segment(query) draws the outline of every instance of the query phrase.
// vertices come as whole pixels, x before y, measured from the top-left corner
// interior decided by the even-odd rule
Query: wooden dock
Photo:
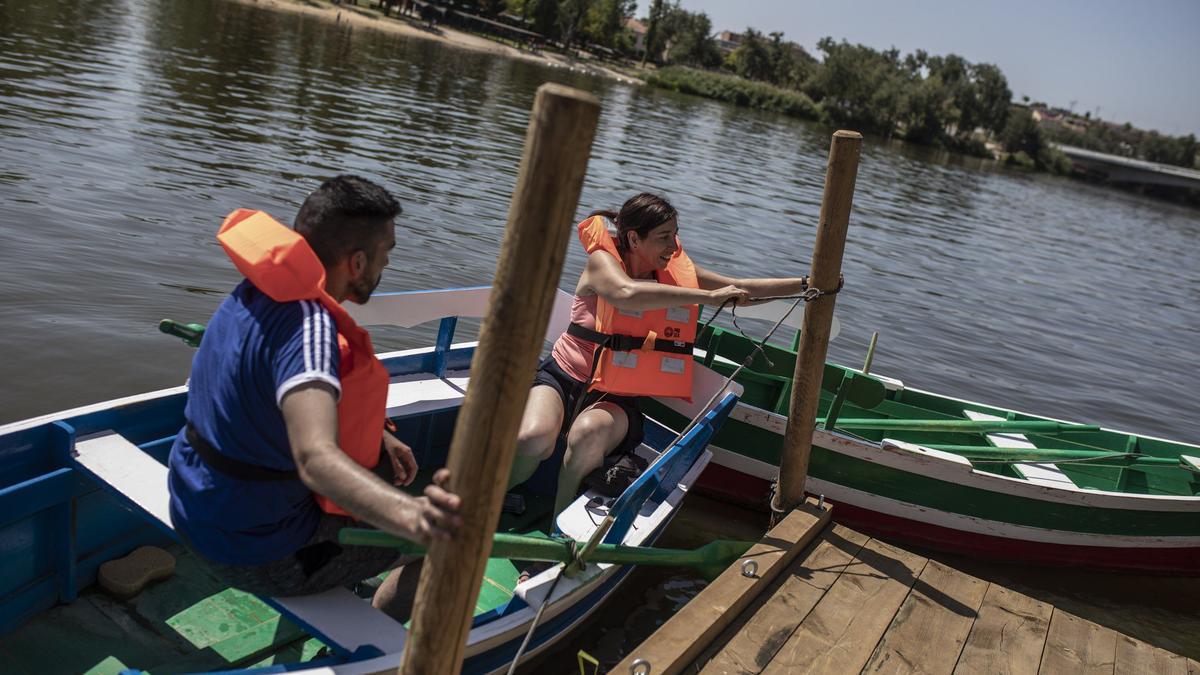
[[[1051,605],[836,524],[811,502],[791,513],[742,558],[759,562],[754,575],[747,577],[741,561],[721,575],[610,672],[615,673],[768,673],[1054,673],[1161,674],[1200,675],[1200,663],[1080,618]]]

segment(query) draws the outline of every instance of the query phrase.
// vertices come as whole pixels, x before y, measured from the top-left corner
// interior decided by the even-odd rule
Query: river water
[[[261,208],[288,222],[308,191],[326,176],[352,171],[388,186],[404,204],[399,243],[380,289],[388,291],[489,283],[535,88],[549,80],[593,91],[604,107],[578,214],[616,206],[639,190],[662,192],[678,206],[683,243],[700,264],[734,276],[799,275],[808,269],[831,129],[781,117],[382,33],[221,0],[91,0],[72,4],[3,0],[0,11],[0,423],[180,383],[187,375],[191,350],[155,330],[161,317],[204,322],[238,278],[212,236],[222,217],[236,207]],[[1200,211],[1061,178],[1020,173],[922,148],[868,139],[864,145],[844,266],[847,288],[837,299],[842,332],[829,351],[836,362],[861,363],[872,330],[882,335],[872,371],[903,379],[907,385],[1067,419],[1194,442],[1200,439],[1197,336],[1200,331]],[[380,349],[429,344],[431,328],[379,334]],[[572,246],[561,286],[571,287],[585,257]]]

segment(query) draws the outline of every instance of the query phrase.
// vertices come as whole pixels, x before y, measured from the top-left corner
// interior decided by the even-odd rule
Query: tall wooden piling
[[[804,489],[836,296],[825,295],[808,303],[804,314],[799,350],[795,364],[793,387],[780,465],[779,485],[773,505],[776,512],[787,512],[804,502]],[[841,130],[834,133],[831,144],[817,234],[813,252],[810,275],[810,286],[827,291],[837,289],[862,142],[861,133]]]
[[[414,617],[400,672],[411,675],[450,674],[460,671],[474,608],[502,504],[526,397],[547,327],[599,115],[599,103],[593,96],[561,85],[547,83],[538,89],[525,141],[525,149],[497,265],[489,310],[482,324],[479,343],[472,362],[471,383],[457,421],[448,457],[452,490],[462,497],[464,527],[452,542],[435,542],[429,549],[417,591]]]

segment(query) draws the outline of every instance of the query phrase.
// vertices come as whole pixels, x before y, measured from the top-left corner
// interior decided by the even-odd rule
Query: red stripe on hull
[[[866,534],[950,553],[984,558],[990,561],[1144,572],[1167,575],[1200,576],[1200,548],[1106,547],[1043,543],[968,532],[890,515],[831,500],[836,504],[834,520]],[[768,508],[770,482],[711,462],[695,485],[702,493],[737,504],[762,509]]]

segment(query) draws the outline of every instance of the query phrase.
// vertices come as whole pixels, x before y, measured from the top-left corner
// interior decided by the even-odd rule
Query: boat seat
[[[395,419],[455,408],[462,404],[469,381],[469,371],[449,371],[442,377],[427,373],[397,376],[390,379],[386,405],[388,417]]]
[[[1063,488],[1077,488],[1076,484],[1053,463],[1014,463],[1010,465],[1017,474],[1029,482],[1050,487]],[[984,435],[994,446],[1004,448],[1036,449],[1035,445],[1029,441],[1025,435],[1017,433],[990,433]],[[989,414],[976,411],[966,410],[965,413],[968,418],[975,421],[1005,421],[1004,417]]]
[[[373,646],[387,653],[397,652],[403,647],[406,632],[403,626],[345,588],[335,588],[316,595],[265,599],[284,614],[328,643],[350,653],[363,646]],[[120,434],[108,431],[77,440],[74,449],[74,459],[81,469],[90,474],[119,496],[151,516],[161,528],[175,536],[168,509],[167,467],[161,464]]]

